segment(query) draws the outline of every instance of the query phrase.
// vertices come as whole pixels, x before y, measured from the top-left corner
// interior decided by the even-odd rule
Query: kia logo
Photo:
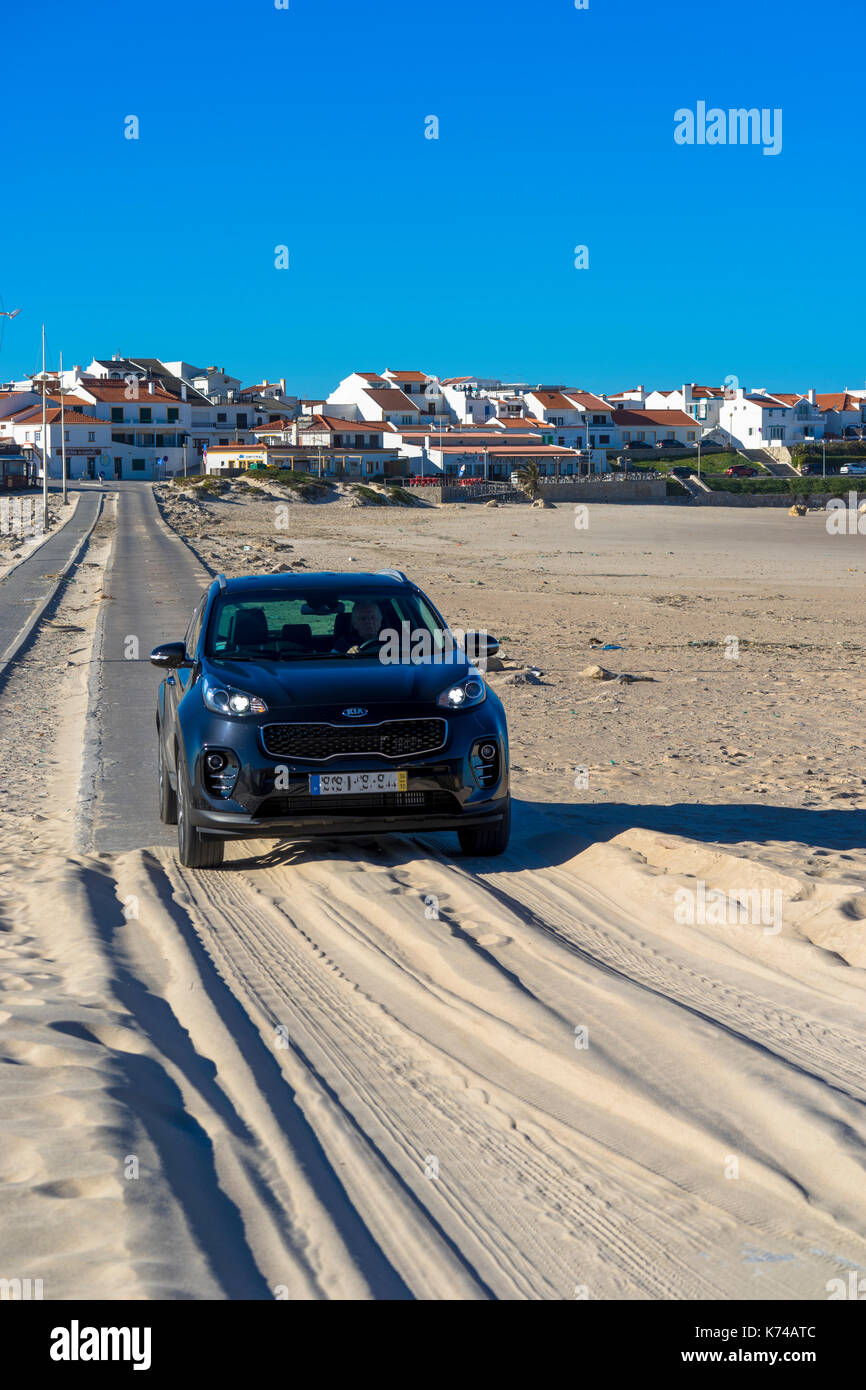
[[[350,707],[342,711],[342,714],[346,717],[362,717],[368,713],[367,709],[360,707]]]

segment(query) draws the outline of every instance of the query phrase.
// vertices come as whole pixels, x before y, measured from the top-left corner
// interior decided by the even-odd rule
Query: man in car
[[[383,617],[379,604],[369,600],[359,600],[354,603],[349,628],[345,639],[347,646],[343,649],[349,654],[356,654],[362,645],[379,637],[383,624]]]

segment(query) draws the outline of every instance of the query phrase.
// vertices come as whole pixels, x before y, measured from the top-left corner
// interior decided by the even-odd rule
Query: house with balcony
[[[418,371],[395,371],[387,368],[383,375],[391,384],[411,399],[415,399],[420,406],[420,416],[438,426],[448,424],[451,419],[451,413],[437,378]]]
[[[108,421],[110,429],[108,472],[116,478],[153,479],[182,472],[184,464],[184,444],[188,441],[191,410],[190,404],[167,392],[152,379],[136,380],[134,384],[110,379],[96,380],[82,377],[75,395],[89,403],[88,408],[93,415]],[[193,461],[187,453],[187,468]]]
[[[770,395],[762,389],[748,391],[738,386],[733,393],[723,399],[720,409],[719,427],[734,449],[755,449],[787,447],[803,438],[802,434],[796,435],[794,425],[794,408],[790,401]]]
[[[717,428],[720,422],[719,417],[722,403],[725,397],[724,387],[704,386],[693,383],[686,383],[680,389],[652,391],[646,396],[645,405],[646,409],[674,409],[683,411],[699,425],[701,434]]]

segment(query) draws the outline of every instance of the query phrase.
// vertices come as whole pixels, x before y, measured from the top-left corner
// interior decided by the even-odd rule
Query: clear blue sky
[[[5,205],[0,238],[0,296],[22,315],[3,330],[0,380],[36,366],[43,318],[52,362],[83,363],[113,351],[223,365],[246,382],[283,376],[299,394],[326,392],[350,369],[418,368],[444,375],[474,373],[608,389],[738,377],[742,385],[795,390],[863,385],[863,182],[859,164],[866,118],[860,63],[866,22],[863,0],[725,0],[721,3],[590,0],[586,11],[569,0],[291,1],[287,12],[264,0],[146,7],[94,1],[81,9],[51,1],[6,10],[2,24]],[[711,107],[783,108],[783,148],[774,158],[751,146],[679,147],[673,141],[674,111],[703,100]],[[572,266],[577,243],[589,246],[590,269]],[[290,269],[274,269],[274,247],[289,246]],[[128,114],[140,119],[139,141],[123,138]],[[427,115],[440,119],[439,140],[423,138]]]

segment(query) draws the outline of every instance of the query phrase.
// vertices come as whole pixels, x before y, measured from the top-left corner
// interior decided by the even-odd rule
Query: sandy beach
[[[866,901],[864,734],[860,714],[866,629],[864,536],[829,535],[821,513],[597,505],[584,525],[572,504],[393,508],[293,502],[279,525],[276,498],[233,491],[212,499],[159,487],[162,515],[211,573],[399,567],[416,580],[455,627],[483,627],[501,639],[501,666],[487,675],[508,709],[517,814],[511,847],[500,861],[463,860],[450,836],[383,839],[377,846],[230,844],[224,871],[181,870],[170,847],[144,844],[122,855],[82,850],[79,792],[94,638],[121,491],[110,499],[71,583],[0,691],[6,737],[0,774],[0,1062],[0,1275],[39,1278],[54,1298],[827,1299],[827,1281],[866,1263],[863,1202]],[[758,918],[706,910],[707,893],[719,904],[763,903]]]

